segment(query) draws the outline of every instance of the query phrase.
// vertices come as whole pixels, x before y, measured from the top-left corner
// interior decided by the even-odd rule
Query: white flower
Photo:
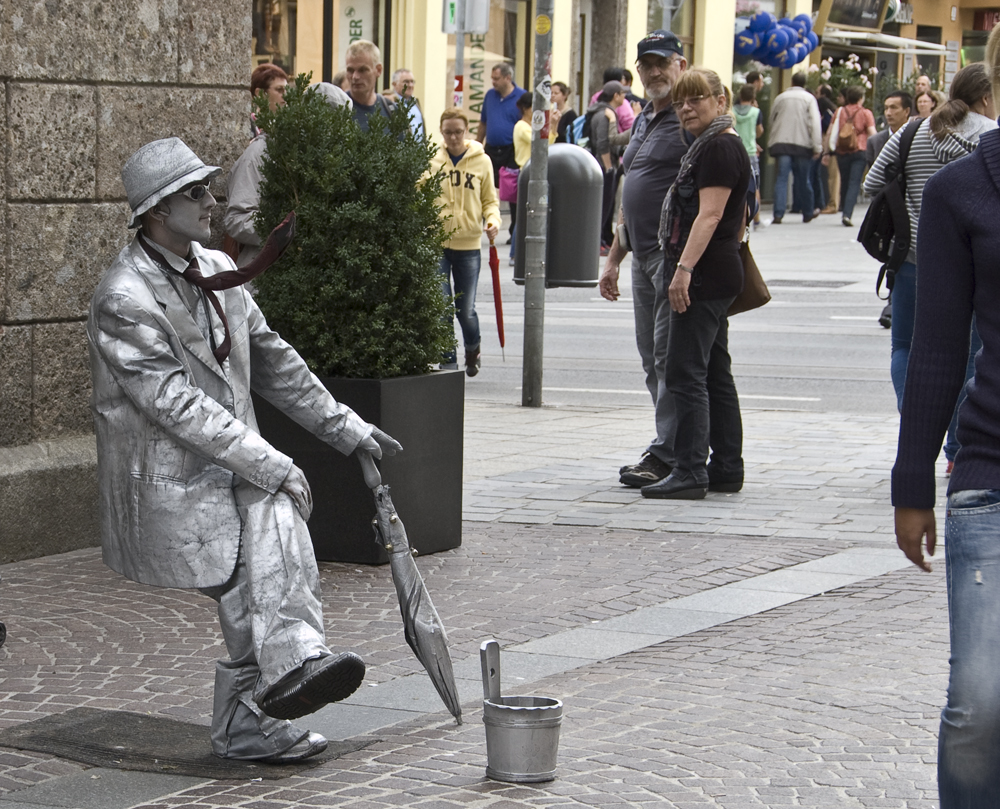
[[[869,73],[873,75],[877,75],[878,71],[877,67],[873,66],[869,69]]]
[[[828,81],[829,80],[831,76],[831,72],[828,70],[826,70],[821,73],[821,77],[824,81]]]
[[[819,72],[820,68],[819,66],[811,63],[808,69],[808,72],[811,73]]]
[[[823,59],[821,62],[821,66],[826,69],[830,69],[832,66],[832,61],[829,59]]]

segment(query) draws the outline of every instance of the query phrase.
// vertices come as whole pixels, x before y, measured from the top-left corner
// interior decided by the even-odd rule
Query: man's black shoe
[[[651,453],[646,453],[638,464],[620,468],[620,483],[633,488],[639,488],[656,482],[668,476],[671,471],[671,467]]]
[[[705,498],[708,491],[709,485],[707,481],[700,483],[692,474],[674,469],[669,476],[656,483],[642,487],[641,491],[642,497],[657,499],[672,499],[699,500]]]
[[[262,711],[273,718],[285,720],[294,720],[315,712],[327,704],[345,699],[356,691],[364,678],[365,665],[361,657],[351,652],[335,655],[330,655],[309,660],[284,678],[266,694],[259,704]]]

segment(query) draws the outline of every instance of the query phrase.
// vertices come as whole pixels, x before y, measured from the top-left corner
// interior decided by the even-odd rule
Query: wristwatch
[[[681,270],[689,274],[693,274],[694,268],[684,265],[678,262],[677,269]]]

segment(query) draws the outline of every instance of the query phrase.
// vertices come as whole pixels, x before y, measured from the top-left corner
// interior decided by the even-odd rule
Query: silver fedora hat
[[[179,138],[174,137],[151,142],[138,149],[126,162],[122,170],[122,177],[132,214],[129,224],[130,228],[139,226],[138,218],[161,200],[190,184],[204,181],[219,175],[222,171],[221,167],[207,165]]]

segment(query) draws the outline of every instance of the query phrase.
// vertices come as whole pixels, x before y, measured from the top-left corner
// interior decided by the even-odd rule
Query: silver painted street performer
[[[313,504],[304,473],[259,434],[250,395],[251,389],[324,441],[373,469],[373,459],[401,449],[398,443],[331,397],[294,349],[273,332],[242,283],[275,259],[290,237],[292,217],[275,230],[277,248],[269,239],[255,265],[239,271],[224,253],[201,247],[210,235],[210,215],[215,202],[207,183],[222,170],[204,164],[181,140],[172,138],[144,145],[125,164],[122,175],[137,235],[113,262],[94,293],[87,328],[93,384],[92,407],[96,426],[103,557],[109,567],[135,581],[163,587],[197,588],[217,601],[222,633],[231,659],[217,663],[211,740],[216,756],[283,763],[314,756],[328,745],[321,735],[297,728],[290,722],[355,692],[364,677],[364,662],[354,653],[333,654],[325,643],[318,570],[306,524]]]

